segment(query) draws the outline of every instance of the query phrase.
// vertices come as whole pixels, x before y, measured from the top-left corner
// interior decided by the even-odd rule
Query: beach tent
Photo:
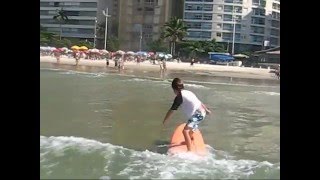
[[[209,52],[208,55],[209,53],[209,58],[211,61],[220,62],[230,62],[234,60],[234,56],[233,58],[231,55],[224,53],[219,53]]]

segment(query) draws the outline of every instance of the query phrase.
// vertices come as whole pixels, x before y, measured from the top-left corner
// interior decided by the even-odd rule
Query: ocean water
[[[41,64],[40,71],[40,114],[41,124],[40,135],[40,172],[41,179],[111,179],[115,178],[134,179],[175,179],[180,178],[213,179],[280,179],[280,87],[278,81],[273,81],[215,77],[209,74],[200,74],[181,71],[167,74],[163,77],[149,71],[119,73],[92,69],[88,72],[70,68]],[[194,92],[213,112],[199,126],[210,153],[207,157],[200,157],[191,153],[187,153],[171,156],[166,154],[167,149],[170,138],[176,126],[185,121],[183,114],[178,110],[168,122],[166,126],[162,126],[163,117],[171,105],[174,97],[170,84],[173,77],[181,77],[185,82],[185,88]]]

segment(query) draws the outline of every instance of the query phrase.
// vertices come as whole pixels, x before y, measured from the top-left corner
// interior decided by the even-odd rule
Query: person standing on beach
[[[60,63],[61,50],[59,49],[57,49],[53,51],[55,57],[57,61],[57,63]]]
[[[165,73],[167,69],[166,62],[166,58],[164,58],[163,61],[163,70]]]
[[[195,62],[194,58],[192,58],[190,65],[193,66],[194,62]]]
[[[73,53],[73,57],[75,58],[76,62],[76,67],[78,65],[80,58],[80,54],[78,50],[74,50]]]
[[[123,70],[124,68],[124,64],[126,60],[126,58],[123,54],[122,59],[119,63],[120,69]]]
[[[116,68],[118,65],[118,60],[119,62],[117,55],[114,59],[115,65]]]
[[[122,57],[118,57],[120,58],[117,60],[117,67],[120,72],[121,69],[121,64],[120,66],[122,59]]]
[[[164,71],[164,57],[161,57],[160,60],[159,64],[160,68],[160,73],[163,73]]]
[[[139,54],[137,57],[137,64],[140,65],[141,57]]]
[[[109,59],[110,58],[106,57],[106,67],[109,67]]]
[[[165,122],[169,119],[170,119],[174,111],[178,109],[181,106],[182,109],[187,118],[187,122],[185,127],[184,128],[183,133],[187,147],[188,151],[191,151],[191,141],[193,138],[193,132],[198,129],[198,124],[202,122],[204,119],[206,115],[206,113],[211,114],[211,112],[197,97],[193,92],[184,89],[184,85],[181,79],[177,78],[174,78],[172,82],[172,88],[176,96],[173,103],[171,107],[166,114],[164,119],[163,121],[163,125],[165,125]]]

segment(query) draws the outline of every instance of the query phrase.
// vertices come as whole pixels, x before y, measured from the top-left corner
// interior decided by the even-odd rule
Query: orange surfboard
[[[179,153],[188,152],[186,142],[185,144],[185,139],[183,134],[183,130],[186,124],[187,123],[182,123],[184,124],[180,124],[175,130],[171,138],[171,142],[168,150],[168,154],[175,154]],[[199,130],[196,130],[193,134],[193,139],[191,142],[191,152],[195,153],[199,155],[206,155],[208,152],[201,133]]]

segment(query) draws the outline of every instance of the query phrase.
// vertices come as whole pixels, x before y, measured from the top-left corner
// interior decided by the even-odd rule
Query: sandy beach
[[[229,66],[215,65],[203,64],[199,64],[195,63],[194,66],[190,66],[190,63],[186,63],[182,62],[181,63],[173,62],[167,62],[167,72],[170,73],[177,71],[203,72],[214,74],[215,76],[232,77],[239,78],[262,79],[277,79],[273,73],[270,73],[270,69],[259,68],[243,67]],[[135,62],[125,62],[125,67],[124,71],[130,70],[152,71],[159,72],[160,68],[158,64],[154,65],[149,62],[150,61],[146,61],[139,64]],[[79,66],[87,66],[102,67],[106,67],[106,60],[92,60],[80,59]],[[40,63],[44,63],[57,64],[56,58],[49,56],[40,56]],[[75,65],[75,59],[64,57],[60,57],[60,65]],[[114,68],[114,61],[110,60],[110,64],[109,67]]]

